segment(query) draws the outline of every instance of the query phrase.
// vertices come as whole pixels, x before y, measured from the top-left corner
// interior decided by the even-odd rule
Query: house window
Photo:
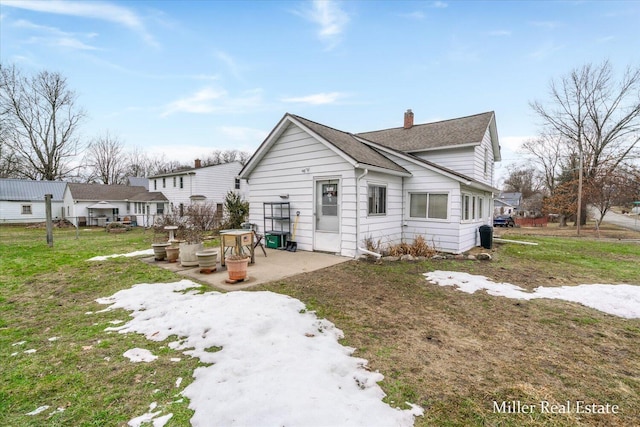
[[[184,205],[185,204],[181,203],[179,205],[179,216],[184,216]]]
[[[164,214],[164,203],[157,203],[156,212],[158,214]]]
[[[162,187],[165,188],[166,188],[166,178],[163,178],[162,181]]]
[[[154,190],[157,190],[157,181],[158,180],[154,179]]]
[[[368,187],[368,215],[386,215],[386,186],[370,185]]]
[[[184,188],[184,186],[183,177],[179,177],[179,188],[182,188],[180,189]]]
[[[469,220],[471,217],[470,211],[471,197],[470,195],[463,195],[462,198],[462,220]]]
[[[477,200],[476,196],[472,196],[471,202],[472,202],[471,212],[472,218],[473,219],[475,220],[477,215],[476,198]]]
[[[479,219],[483,219],[484,217],[484,209],[483,204],[484,198],[482,197],[478,197],[478,217]]]
[[[21,208],[21,214],[24,215],[31,215],[32,213],[32,206],[30,205],[22,205]]]
[[[175,189],[176,185],[176,177],[173,177],[173,186]]]
[[[448,203],[448,194],[438,193],[412,193],[410,196],[410,217],[415,218],[443,219],[447,219]]]
[[[235,178],[235,189],[238,190],[240,189],[240,178]]]

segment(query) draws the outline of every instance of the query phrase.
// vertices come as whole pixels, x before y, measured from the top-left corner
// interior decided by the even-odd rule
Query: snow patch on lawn
[[[331,323],[306,310],[303,303],[291,297],[270,292],[198,292],[199,285],[188,280],[172,283],[140,284],[96,301],[103,304],[111,304],[110,309],[120,308],[131,311],[132,320],[117,329],[121,333],[134,332],[144,334],[149,340],[162,341],[172,336],[179,336],[179,341],[170,342],[169,346],[212,365],[197,368],[193,373],[194,381],[180,393],[191,400],[189,406],[195,412],[191,422],[193,426],[207,426],[214,420],[219,425],[268,425],[413,426],[414,417],[424,414],[422,408],[412,405],[410,410],[393,408],[383,402],[385,394],[377,383],[383,379],[383,374],[366,370],[367,360],[352,357],[354,349],[340,345],[338,341],[344,334]]]
[[[138,251],[122,254],[115,254],[104,256],[98,256],[88,259],[88,261],[102,261],[106,260],[110,258],[121,257],[126,257],[147,256],[154,255],[153,248],[145,250]]]
[[[640,286],[625,284],[585,284],[574,286],[548,287],[539,287],[530,292],[518,286],[507,283],[496,283],[483,276],[459,272],[439,270],[423,274],[429,282],[443,286],[455,286],[461,291],[471,294],[480,290],[485,290],[489,295],[506,297],[516,299],[529,300],[539,298],[559,299],[579,303],[606,313],[625,318],[640,318]]]
[[[159,357],[152,354],[149,350],[137,348],[132,349],[128,350],[122,356],[129,358],[131,362],[137,363],[138,362],[145,362],[149,363],[157,359]]]

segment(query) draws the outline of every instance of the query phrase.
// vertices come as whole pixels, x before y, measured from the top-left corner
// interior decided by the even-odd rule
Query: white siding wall
[[[299,249],[309,251],[313,250],[314,204],[314,179],[339,178],[342,195],[340,204],[342,242],[340,254],[352,257],[355,253],[355,172],[351,165],[335,153],[291,123],[252,172],[249,179],[250,221],[258,225],[260,232],[264,232],[263,209],[263,202],[272,202],[289,201],[291,205],[292,229],[296,211],[300,211],[296,239]],[[289,194],[289,199],[281,199],[280,194]]]
[[[493,208],[492,193],[467,188],[463,186],[461,190],[463,195],[475,196],[477,201],[479,198],[483,198],[482,209],[482,213],[474,219],[464,220],[461,219],[460,224],[459,247],[457,252],[460,253],[467,251],[472,248],[480,245],[479,234],[479,227],[483,225],[491,225]],[[462,196],[459,196],[460,202],[462,204]]]
[[[436,150],[420,153],[414,153],[419,157],[425,160],[430,161],[439,165],[470,177],[474,176],[476,158],[475,146],[466,147]]]
[[[149,179],[149,190],[162,192],[172,205],[177,208],[182,203],[185,207],[192,203],[190,197],[194,195],[201,195],[206,197],[205,202],[214,204],[223,203],[227,192],[231,190],[235,191],[235,179],[243,166],[238,162],[234,162],[219,165],[204,167],[164,177],[153,178]],[[243,179],[241,182],[240,194],[246,199],[247,186]],[[180,180],[181,176],[183,180],[183,188],[180,188]],[[165,185],[163,188],[163,178],[165,179]]]
[[[43,222],[46,218],[46,207],[44,201],[40,200],[34,201],[0,201],[0,223],[22,223]],[[62,210],[63,204],[61,201],[53,202],[51,204],[53,218],[62,218]],[[31,205],[31,214],[22,214],[22,205]]]
[[[474,161],[473,163],[474,167],[473,174],[469,175],[478,181],[492,186],[494,174],[494,156],[489,129],[487,129],[480,145],[476,146],[474,149]],[[485,170],[485,150],[487,156],[486,169],[486,173]]]
[[[386,246],[398,244],[402,242],[402,220],[403,216],[402,177],[373,172],[370,172],[360,180],[360,201],[359,205],[360,209],[360,240],[357,246],[364,247],[364,239],[371,237],[374,243],[380,242],[381,246]],[[386,215],[368,215],[368,189],[369,185],[382,186],[386,186],[387,202],[386,211]],[[358,170],[358,177],[364,171]]]

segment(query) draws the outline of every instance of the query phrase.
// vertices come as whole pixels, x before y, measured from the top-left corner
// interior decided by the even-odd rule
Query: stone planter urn
[[[181,266],[192,267],[198,267],[198,258],[196,254],[204,249],[202,243],[181,243],[179,247],[180,252],[179,253]]]
[[[178,262],[177,261],[179,257],[179,246],[175,246],[171,245],[166,248],[166,253],[167,261],[171,263],[176,262]]]
[[[247,275],[248,265],[250,258],[243,256],[233,255],[225,258],[225,262],[229,278],[229,282],[236,283],[234,282],[246,280]]]
[[[196,253],[198,260],[198,264],[200,268],[200,273],[210,274],[216,271],[217,259],[218,255],[218,251],[214,249],[206,249]]]
[[[152,247],[154,251],[154,259],[157,261],[161,261],[165,259],[167,255],[166,248],[170,246],[170,244],[168,243],[154,243],[153,242]]]

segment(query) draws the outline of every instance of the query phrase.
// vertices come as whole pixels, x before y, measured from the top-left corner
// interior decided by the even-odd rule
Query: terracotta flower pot
[[[225,263],[228,271],[229,280],[234,281],[240,281],[246,279],[247,275],[248,266],[249,258],[242,258],[238,259],[233,256],[225,259]]]
[[[166,252],[166,248],[171,244],[167,243],[154,243],[153,242],[152,247],[154,251],[154,259],[157,261],[161,261],[165,259],[167,254]]]
[[[170,246],[166,248],[166,252],[167,260],[168,262],[172,263],[177,261],[179,257],[179,247],[175,246]]]

